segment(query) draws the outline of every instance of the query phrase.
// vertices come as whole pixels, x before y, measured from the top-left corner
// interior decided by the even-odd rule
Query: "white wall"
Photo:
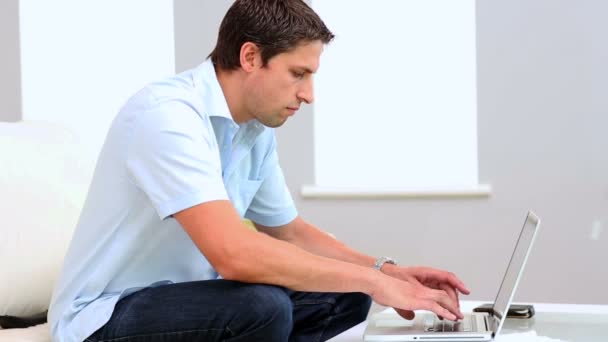
[[[23,120],[40,120],[60,123],[77,132],[88,149],[95,155],[100,149],[111,121],[125,101],[148,82],[174,74],[173,4],[172,0],[157,0],[153,1],[137,0],[130,1],[110,0],[99,2],[85,2],[73,0],[42,1],[20,0],[20,9],[21,73],[22,77]]]

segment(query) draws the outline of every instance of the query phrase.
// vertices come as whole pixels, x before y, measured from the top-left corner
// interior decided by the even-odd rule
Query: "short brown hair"
[[[263,65],[267,64],[270,59],[278,54],[289,51],[302,43],[319,40],[326,44],[333,40],[334,36],[315,12],[303,0],[236,0],[226,14],[220,26],[217,44],[210,56],[213,63],[221,69],[226,70],[233,70],[240,67],[240,51],[243,44],[247,42],[252,42],[260,48]]]

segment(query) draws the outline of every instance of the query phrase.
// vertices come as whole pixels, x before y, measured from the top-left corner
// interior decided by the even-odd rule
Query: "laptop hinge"
[[[492,314],[489,314],[484,316],[484,322],[486,330],[487,331],[491,331],[493,334],[495,331],[492,322],[496,319]]]
[[[484,316],[484,322],[486,326],[486,331],[488,331],[492,333],[492,337],[495,337],[497,328],[500,323],[498,319],[495,315],[491,314],[486,315],[488,316]]]

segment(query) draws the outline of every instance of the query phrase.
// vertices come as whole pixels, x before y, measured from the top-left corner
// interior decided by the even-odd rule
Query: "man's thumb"
[[[399,309],[395,308],[396,312],[402,317],[408,320],[413,320],[415,317],[415,312],[414,312],[410,310]]]

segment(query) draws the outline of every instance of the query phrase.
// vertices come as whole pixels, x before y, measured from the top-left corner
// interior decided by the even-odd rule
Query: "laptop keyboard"
[[[446,320],[441,320],[436,316],[432,315],[428,315],[425,319],[424,324],[425,325],[424,330],[428,332],[470,332],[474,330],[473,323],[474,318],[470,315],[465,315],[464,319],[460,321],[454,322]]]

